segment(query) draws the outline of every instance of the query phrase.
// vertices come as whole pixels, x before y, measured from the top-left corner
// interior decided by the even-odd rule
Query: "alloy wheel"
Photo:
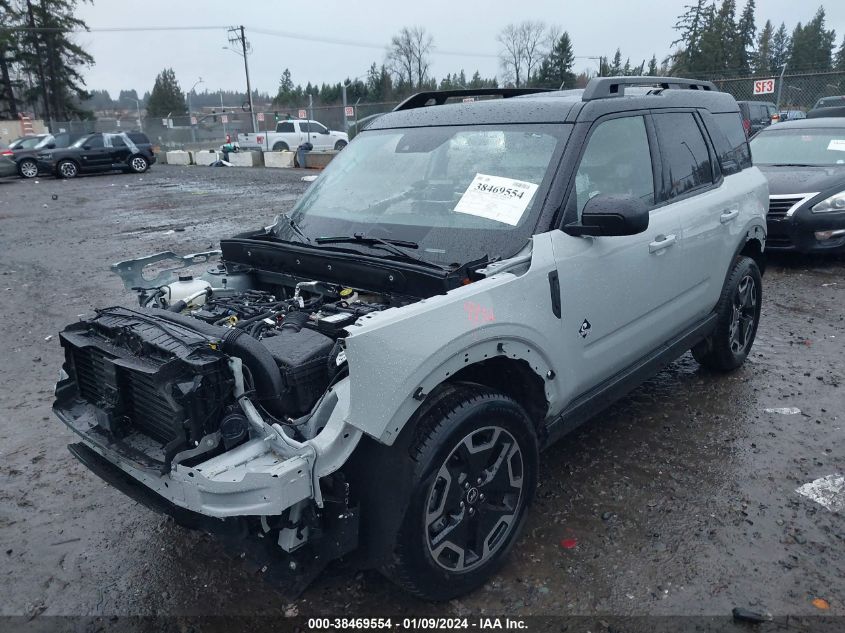
[[[489,426],[474,430],[457,443],[439,469],[430,488],[425,509],[425,533],[429,553],[437,565],[451,572],[466,572],[484,564],[504,544],[515,527],[523,493],[523,462],[521,449],[512,435],[506,430],[497,426]]]
[[[758,296],[756,283],[750,275],[746,275],[740,281],[734,294],[730,332],[730,349],[735,354],[739,354],[745,351],[749,345],[753,334],[757,311]]]
[[[60,172],[63,177],[68,178],[72,178],[76,176],[77,172],[77,168],[75,164],[71,162],[67,161],[62,163],[59,167]]]
[[[138,172],[142,172],[146,169],[147,165],[146,161],[142,157],[137,157],[132,159],[130,165],[134,171]]]
[[[20,172],[23,177],[28,178],[35,178],[38,174],[38,168],[35,162],[29,160],[25,160],[20,165]]]

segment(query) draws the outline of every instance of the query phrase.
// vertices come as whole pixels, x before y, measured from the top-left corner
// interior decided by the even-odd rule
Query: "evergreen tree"
[[[16,48],[13,31],[0,30],[0,118],[18,119],[18,103],[16,93],[21,87],[21,82],[13,77],[13,67],[18,63],[18,52]],[[10,0],[0,0],[0,24],[12,26],[20,23],[20,16],[15,9]]]
[[[571,40],[568,32],[563,32],[553,45],[549,53],[543,61],[538,72],[536,81],[537,85],[546,87],[567,89],[574,88],[575,82],[575,76],[572,70],[575,60]]]
[[[779,73],[782,65],[787,62],[790,56],[792,44],[784,23],[782,23],[772,37],[771,52],[771,65],[769,70],[771,74]]]
[[[835,43],[835,31],[825,29],[825,12],[823,7],[819,7],[813,19],[804,26],[799,22],[792,34],[792,44],[789,59],[789,67],[793,70],[830,70],[832,66],[833,51]]]
[[[747,0],[746,4],[739,19],[737,26],[737,35],[735,43],[735,48],[733,57],[734,67],[747,73],[751,68],[751,63],[755,41],[756,29],[754,13],[755,9],[755,0]]]
[[[843,40],[835,56],[834,61],[834,69],[840,72],[845,72],[845,37],[843,37]]]
[[[649,76],[658,76],[658,67],[656,53],[651,59],[648,64],[648,69],[646,74]]]
[[[180,116],[188,114],[184,95],[179,85],[174,72],[171,68],[166,68],[158,74],[152,91],[147,101],[146,108],[149,116],[154,117]]]
[[[760,76],[770,74],[773,63],[772,59],[773,51],[773,27],[770,20],[767,20],[759,36],[754,54],[752,63],[754,74]]]
[[[613,60],[610,66],[609,71],[609,76],[618,76],[622,74],[621,50],[618,47],[613,57]]]
[[[696,0],[695,4],[685,6],[686,10],[678,19],[673,28],[680,33],[678,37],[670,46],[680,45],[680,49],[673,55],[673,70],[682,73],[689,73],[698,67],[701,61],[701,40],[702,32],[706,26],[705,21],[712,12],[712,6],[708,4],[709,0]]]

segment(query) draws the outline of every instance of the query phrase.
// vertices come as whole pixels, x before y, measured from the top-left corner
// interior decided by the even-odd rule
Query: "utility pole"
[[[255,117],[248,63],[248,54],[250,46],[245,36],[245,28],[242,24],[241,26],[229,28],[229,43],[233,45],[236,43],[240,44],[244,61],[248,100],[253,133],[257,133],[257,125]]]
[[[778,86],[776,102],[776,107],[779,111],[781,100],[781,95],[784,75],[787,65],[785,62],[781,67],[781,71],[778,83]]]

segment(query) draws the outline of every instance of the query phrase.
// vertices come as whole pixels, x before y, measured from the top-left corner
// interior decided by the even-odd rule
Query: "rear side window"
[[[654,115],[661,152],[664,163],[664,172],[668,178],[666,195],[671,198],[683,195],[699,187],[711,184],[713,180],[713,170],[707,145],[697,121],[692,113],[664,113]]]
[[[293,122],[282,122],[277,124],[277,133],[294,133],[295,131]]]
[[[126,144],[122,138],[118,136],[113,136],[111,140],[112,147],[117,148],[125,148]]]
[[[723,175],[729,175],[740,171],[752,165],[750,149],[739,112],[713,114],[718,130],[723,134],[724,140],[713,140],[716,145]],[[727,146],[723,145],[724,141],[728,142]]]
[[[135,132],[136,133],[128,133],[127,135],[131,141],[137,145],[150,144],[148,137],[144,134]]]

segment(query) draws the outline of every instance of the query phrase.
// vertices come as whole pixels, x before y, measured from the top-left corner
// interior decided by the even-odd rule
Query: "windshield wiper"
[[[398,256],[407,261],[411,261],[420,264],[444,270],[445,268],[432,262],[427,261],[407,252],[399,247],[414,249],[419,249],[419,244],[412,241],[378,238],[380,237],[365,236],[359,232],[350,236],[342,236],[320,237],[315,239],[315,242],[321,245],[329,244],[355,243],[375,247],[380,247]]]
[[[775,163],[770,166],[789,167],[809,167],[820,166],[818,165],[804,164],[798,163]]]
[[[309,238],[299,226],[294,219],[285,213],[282,213],[278,215],[279,220],[280,219],[288,226],[289,226],[294,233],[307,243],[311,243],[311,238]]]

